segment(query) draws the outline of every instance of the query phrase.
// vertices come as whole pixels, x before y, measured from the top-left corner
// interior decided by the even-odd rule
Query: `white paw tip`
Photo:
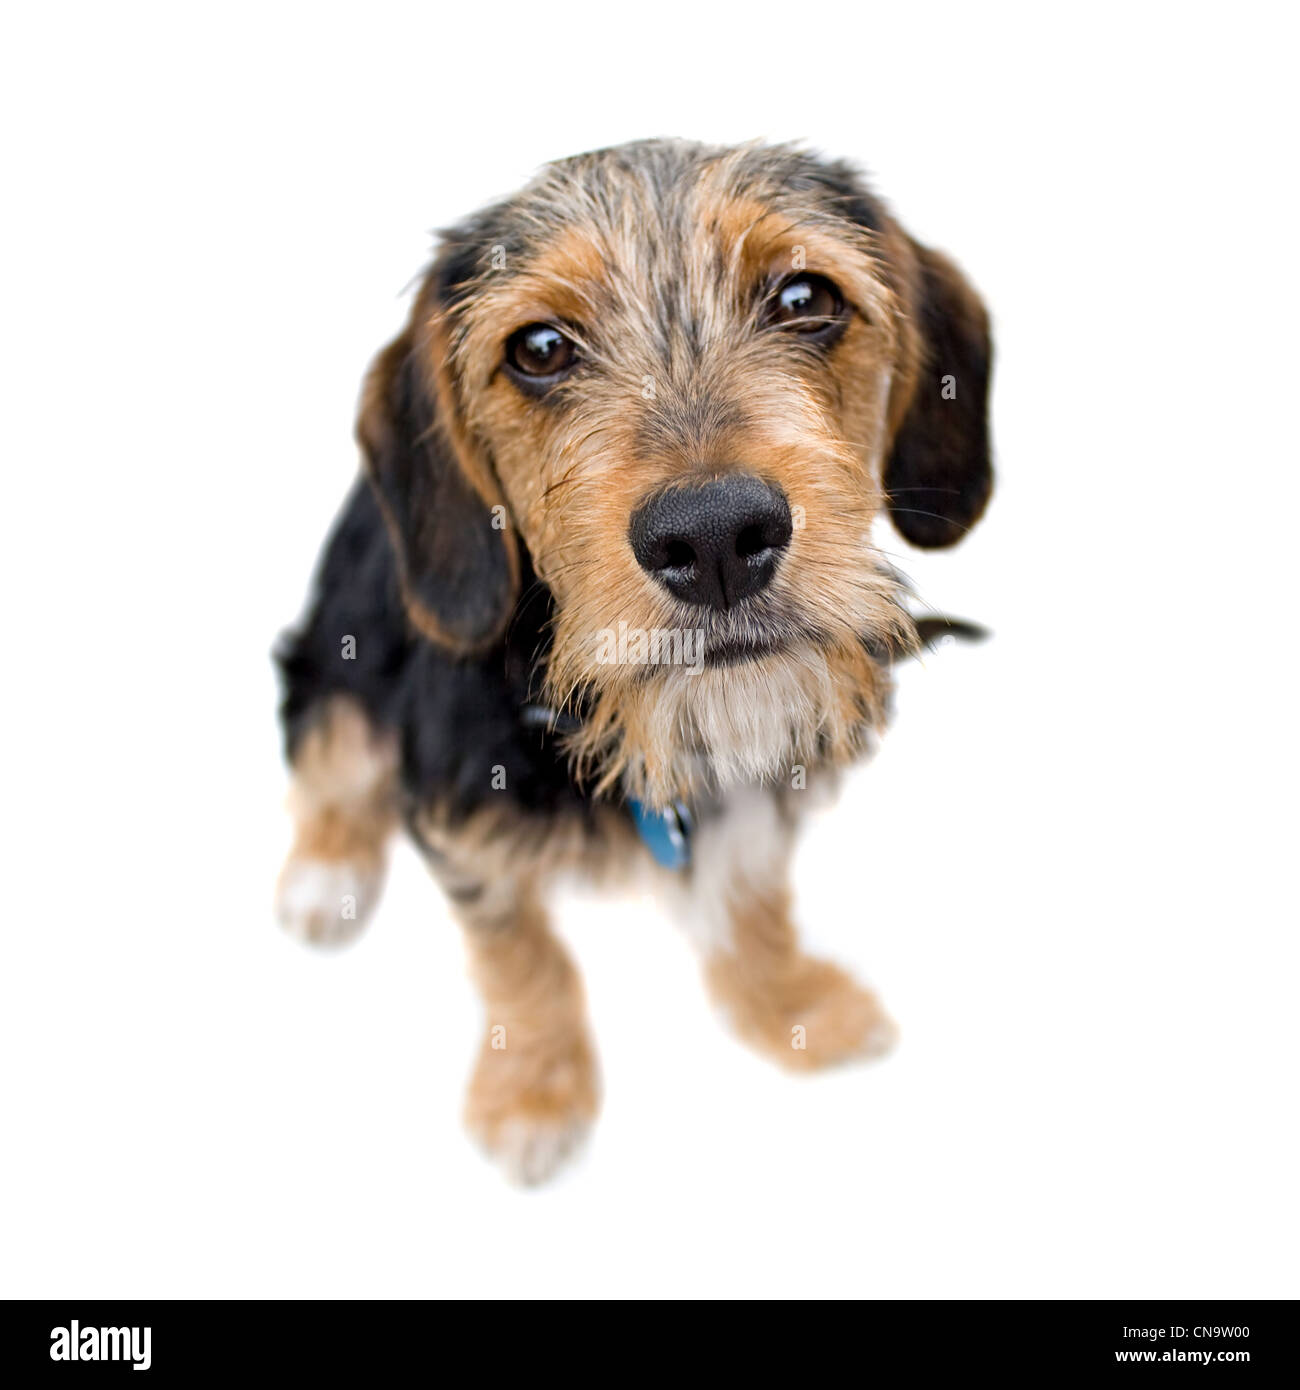
[[[361,930],[378,896],[379,880],[376,874],[346,861],[334,862],[293,857],[286,865],[277,888],[275,907],[279,922],[294,936],[315,945],[341,945],[353,939]]]
[[[535,1186],[548,1180],[582,1145],[591,1129],[587,1120],[539,1121],[518,1119],[503,1124],[486,1147],[509,1181],[518,1186]]]
[[[881,1056],[891,1051],[897,1043],[899,1036],[897,1025],[891,1020],[883,1019],[872,1025],[863,1038],[862,1053],[868,1057]]]

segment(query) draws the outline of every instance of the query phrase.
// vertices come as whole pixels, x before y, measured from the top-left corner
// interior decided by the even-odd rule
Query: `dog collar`
[[[690,866],[693,820],[689,808],[679,799],[662,810],[653,810],[640,800],[629,798],[626,805],[638,834],[657,862],[664,867],[677,872]],[[521,709],[521,721],[525,726],[560,733],[574,732],[582,726],[577,719],[539,704],[528,704]]]

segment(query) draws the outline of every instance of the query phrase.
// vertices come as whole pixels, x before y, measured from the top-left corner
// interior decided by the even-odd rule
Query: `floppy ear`
[[[914,545],[930,548],[950,545],[960,540],[981,516],[992,490],[993,479],[987,421],[987,399],[992,353],[987,313],[977,294],[953,264],[940,254],[916,245],[918,268],[912,317],[921,338],[919,375],[883,473],[893,524]]]
[[[425,316],[418,302],[410,327],[378,356],[367,378],[357,430],[369,479],[376,493],[395,551],[403,598],[411,621],[424,635],[461,653],[486,647],[504,630],[518,593],[518,544],[486,464],[477,457],[454,420],[447,419],[455,406],[437,397],[450,395],[446,386],[439,392],[436,335],[415,327]]]

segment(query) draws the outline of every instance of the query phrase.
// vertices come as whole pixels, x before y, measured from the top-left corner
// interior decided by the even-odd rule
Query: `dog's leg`
[[[748,789],[732,795],[720,814],[703,822],[695,837],[694,860],[685,919],[702,953],[709,990],[742,1039],[788,1068],[801,1070],[882,1054],[894,1043],[895,1027],[874,995],[834,964],[803,954],[791,916],[788,874],[793,832],[773,793]]]
[[[292,933],[317,944],[341,944],[358,934],[378,900],[386,868],[388,843],[397,823],[397,750],[394,735],[376,730],[358,703],[348,696],[331,696],[303,735],[295,752],[289,804],[296,828],[294,843],[279,879],[275,903],[280,920]]]
[[[518,1183],[532,1184],[545,1180],[582,1141],[594,1120],[599,1100],[598,1070],[588,1029],[582,982],[565,948],[552,933],[535,889],[507,875],[485,881],[459,871],[440,874],[465,932],[471,967],[486,1006],[486,1035],[468,1090],[465,1118],[469,1131]]]

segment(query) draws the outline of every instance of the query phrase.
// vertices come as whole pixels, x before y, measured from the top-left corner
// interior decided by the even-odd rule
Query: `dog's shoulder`
[[[356,699],[376,728],[396,731],[401,744],[404,791],[421,807],[435,806],[453,821],[488,808],[548,813],[585,807],[587,799],[572,778],[555,734],[533,707],[536,664],[544,657],[553,609],[549,592],[529,573],[522,598],[502,639],[487,651],[465,656],[449,653],[414,629],[402,602],[395,550],[370,484],[359,477],[334,522],[317,567],[313,595],[303,621],[282,639],[276,653],[284,690],[282,710],[290,756],[329,696],[346,695]]]
[[[356,479],[334,521],[318,560],[307,608],[299,624],[282,635],[274,651],[282,686],[281,716],[290,759],[330,698],[341,694],[357,701],[376,728],[395,728],[399,722],[403,678],[414,650],[410,625],[402,601],[393,552],[372,490],[363,477]]]
[[[589,799],[572,776],[569,763],[546,711],[539,704],[540,667],[548,644],[552,607],[549,592],[529,574],[524,593],[502,640],[484,654],[452,656],[433,642],[417,636],[403,720],[403,765],[407,786],[422,805],[433,805],[454,819],[489,809],[549,814],[589,808]]]

